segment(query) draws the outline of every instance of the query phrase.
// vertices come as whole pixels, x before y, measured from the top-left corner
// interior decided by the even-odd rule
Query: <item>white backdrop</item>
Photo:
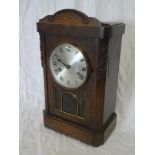
[[[134,0],[20,0],[20,72],[20,155],[88,155],[134,155],[134,90],[134,19]],[[126,31],[123,37],[120,64],[120,69],[118,82],[117,97],[116,111],[118,115],[118,121],[116,129],[106,143],[96,148],[85,144],[61,134],[55,132],[44,127],[42,112],[44,108],[44,99],[43,76],[40,58],[39,35],[36,30],[36,23],[38,20],[46,15],[56,13],[54,12],[65,8],[71,8],[79,10],[90,16],[96,17],[102,21],[106,22],[111,21],[120,21],[126,23]]]

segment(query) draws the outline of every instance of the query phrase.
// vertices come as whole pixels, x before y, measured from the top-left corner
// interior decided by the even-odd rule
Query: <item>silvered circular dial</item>
[[[85,81],[87,76],[87,70],[88,72],[87,64],[86,60],[81,50],[77,47],[71,44],[65,43],[63,43],[55,48],[52,52],[50,58],[50,68],[53,76],[56,82],[62,86],[69,88],[77,88],[81,86]]]

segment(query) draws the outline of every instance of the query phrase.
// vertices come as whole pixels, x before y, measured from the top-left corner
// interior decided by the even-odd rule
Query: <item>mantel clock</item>
[[[125,25],[122,23],[104,23],[95,18],[90,17],[79,11],[70,9],[66,9],[57,12],[53,15],[49,15],[40,20],[37,24],[37,29],[40,35],[41,55],[41,60],[44,76],[45,100],[44,121],[45,126],[49,128],[77,139],[91,145],[97,146],[103,144],[113,130],[116,124],[116,115],[115,111],[116,95],[118,77],[120,54],[122,35],[125,30]]]

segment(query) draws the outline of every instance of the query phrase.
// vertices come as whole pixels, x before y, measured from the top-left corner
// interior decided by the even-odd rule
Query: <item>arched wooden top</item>
[[[80,11],[72,9],[63,9],[65,10],[61,10],[55,13],[53,16],[52,20],[54,20],[55,17],[55,20],[61,19],[63,17],[65,20],[70,21],[77,22],[81,23],[80,22],[84,24],[88,24],[89,22],[89,17],[85,14]]]
[[[79,37],[96,38],[106,38],[110,32],[110,37],[112,34],[118,31],[114,31],[114,29],[119,29],[117,30],[122,32],[120,33],[124,33],[125,25],[121,23],[103,23],[97,19],[92,17],[89,17],[85,14],[77,10],[71,9],[65,9],[58,11],[52,15],[48,15],[41,19],[39,21],[37,24],[37,30],[38,32],[49,33],[55,35],[60,35],[75,36]]]
[[[64,9],[62,10],[61,10],[52,15],[49,15],[40,20],[40,22],[44,22],[52,24],[70,25],[84,26],[93,27],[99,27],[101,26],[101,22],[95,18],[89,17],[85,14],[80,11],[72,9]]]

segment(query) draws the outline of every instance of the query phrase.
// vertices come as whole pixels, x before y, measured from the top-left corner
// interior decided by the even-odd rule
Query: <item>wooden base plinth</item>
[[[66,135],[77,139],[83,142],[94,146],[98,146],[104,143],[111,133],[115,127],[116,125],[116,115],[114,112],[113,114],[103,128],[99,130],[95,130],[89,129],[85,127],[81,126],[78,125],[67,121],[59,118],[55,116],[49,115],[47,114],[45,110],[44,111],[44,125],[49,128],[61,133],[62,133]]]

